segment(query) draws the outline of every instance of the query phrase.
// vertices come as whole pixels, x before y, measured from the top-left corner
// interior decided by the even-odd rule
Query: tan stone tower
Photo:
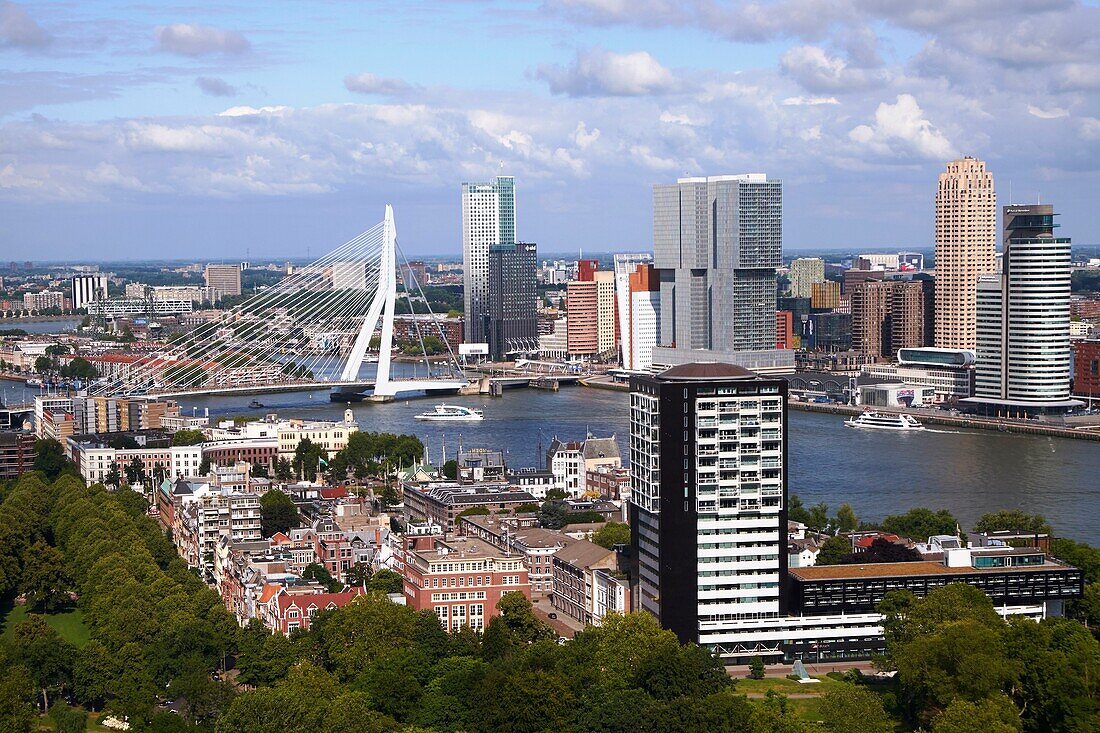
[[[993,175],[987,170],[984,162],[970,156],[947,163],[946,171],[940,174],[935,203],[935,296],[934,343],[936,347],[975,349],[976,343],[976,305],[977,283],[980,275],[994,272],[996,268],[996,200]]]

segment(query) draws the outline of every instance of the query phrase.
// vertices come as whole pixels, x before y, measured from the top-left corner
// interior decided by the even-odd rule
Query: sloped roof
[[[583,455],[584,459],[609,458],[616,458],[620,457],[620,451],[614,436],[607,438],[589,438],[584,442]]]
[[[758,377],[755,372],[738,365],[722,362],[694,362],[671,367],[658,375],[659,379],[674,381],[685,380],[751,379]]]
[[[578,540],[568,545],[555,553],[554,557],[577,567],[585,568],[604,560],[615,552],[587,540]]]

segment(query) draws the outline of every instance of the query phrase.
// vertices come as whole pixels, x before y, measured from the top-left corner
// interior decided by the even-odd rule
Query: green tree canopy
[[[281,532],[286,533],[291,529],[299,526],[300,520],[298,510],[292,499],[286,494],[278,489],[271,488],[260,498],[261,516],[261,532],[264,537],[270,537],[276,533]]]
[[[817,565],[838,565],[842,563],[845,557],[849,555],[852,551],[852,547],[850,541],[844,537],[834,536],[828,538],[821,547],[818,553],[815,563]]]
[[[1049,534],[1052,530],[1041,514],[1029,514],[1020,510],[1002,510],[983,514],[975,525],[975,532],[1016,531],[1020,532],[1043,533]]]
[[[172,441],[172,446],[187,446],[198,445],[204,442],[205,437],[202,431],[197,429],[182,429],[177,431],[173,434]]]
[[[629,524],[619,522],[609,521],[601,528],[593,534],[592,539],[594,543],[606,548],[610,549],[618,545],[630,545],[630,529]]]
[[[929,537],[936,535],[955,535],[959,525],[958,520],[946,509],[935,511],[927,508],[917,507],[904,514],[887,516],[882,523],[882,529],[887,532],[918,541],[924,541]]]

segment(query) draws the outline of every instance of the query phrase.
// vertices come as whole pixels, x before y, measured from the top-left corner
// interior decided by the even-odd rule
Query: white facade
[[[71,297],[74,309],[85,308],[89,302],[99,300],[105,300],[108,296],[108,279],[106,275],[101,274],[75,275],[71,283]]]
[[[615,254],[614,259],[615,296],[620,336],[621,364],[625,369],[634,369],[632,355],[632,347],[634,337],[631,319],[631,303],[630,276],[640,264],[652,264],[653,258],[649,253],[637,253],[635,254]],[[656,299],[659,309],[659,292]],[[651,359],[652,344],[649,349]]]
[[[463,278],[465,315],[465,338],[468,343],[482,343],[488,341],[482,317],[489,311],[489,249],[491,245],[516,243],[515,183],[512,177],[499,176],[487,183],[462,183],[462,198]]]
[[[657,346],[660,329],[661,305],[659,291],[640,291],[631,294],[630,327],[630,352],[624,344],[624,354],[629,352],[629,364],[624,360],[624,368],[637,371],[649,370],[653,362],[653,350]]]

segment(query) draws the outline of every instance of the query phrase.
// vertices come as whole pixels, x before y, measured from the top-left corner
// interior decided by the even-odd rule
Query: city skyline
[[[11,224],[0,237],[0,245],[12,258],[27,259],[46,249],[65,260],[94,249],[118,259],[151,259],[186,249],[199,256],[293,257],[354,236],[389,201],[401,214],[406,251],[424,255],[455,252],[460,244],[460,205],[454,187],[500,173],[517,176],[525,203],[524,236],[555,252],[579,249],[644,250],[650,246],[649,186],[678,176],[761,169],[785,181],[789,212],[784,222],[787,251],[831,247],[924,247],[932,243],[930,181],[946,161],[967,153],[987,161],[1001,183],[1002,203],[1053,199],[1075,226],[1075,241],[1095,241],[1098,220],[1087,195],[1097,184],[1096,38],[1100,9],[1077,2],[912,10],[851,0],[818,12],[795,0],[752,13],[753,6],[647,3],[626,5],[561,0],[546,3],[456,4],[438,9],[412,2],[360,17],[332,5],[276,5],[262,15],[249,8],[130,6],[108,2],[74,9],[29,2],[0,4],[0,56],[9,72],[0,109],[0,215]],[[1035,155],[1020,157],[1013,144],[1027,138]]]

